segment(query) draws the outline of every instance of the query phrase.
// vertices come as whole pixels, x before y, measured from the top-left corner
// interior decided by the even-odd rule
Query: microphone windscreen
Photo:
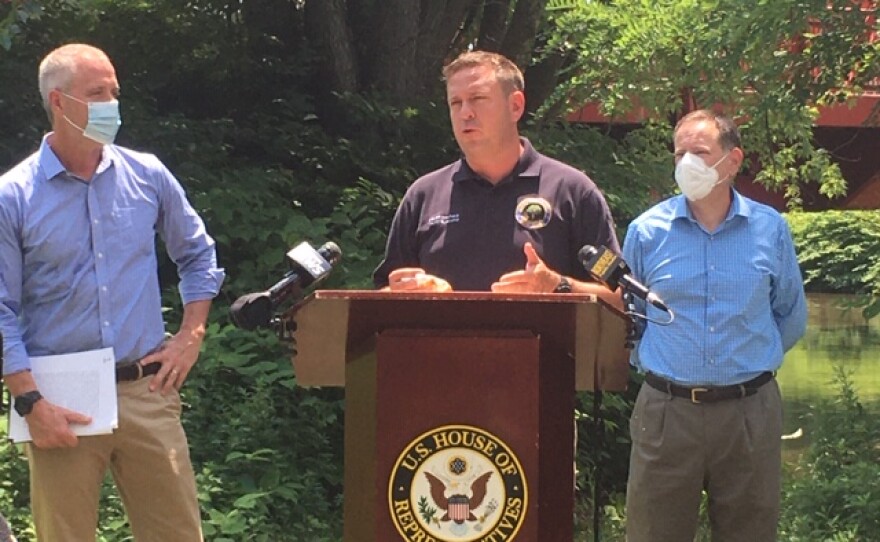
[[[318,251],[331,266],[337,264],[341,260],[342,252],[338,245],[332,241],[328,241],[320,247]]]
[[[230,309],[230,314],[235,325],[246,330],[253,330],[266,325],[270,322],[273,312],[273,307],[270,297],[264,292],[258,292],[244,295],[238,298],[232,305]]]

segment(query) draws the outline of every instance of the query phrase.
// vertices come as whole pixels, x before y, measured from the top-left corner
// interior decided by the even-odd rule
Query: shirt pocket
[[[125,230],[133,227],[133,222],[132,217],[135,209],[131,207],[118,207],[113,210],[111,214],[113,226],[117,230]]]
[[[136,253],[146,254],[152,251],[155,245],[155,232],[153,221],[149,220],[151,216],[142,216],[145,211],[134,207],[116,207],[111,214],[112,231],[107,232],[110,242],[110,246],[121,254]]]

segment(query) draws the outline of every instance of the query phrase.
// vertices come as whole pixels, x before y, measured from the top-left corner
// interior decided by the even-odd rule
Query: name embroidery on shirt
[[[437,215],[432,217],[428,219],[427,224],[430,225],[444,225],[452,223],[460,222],[460,215],[456,213],[457,214],[443,215]]]

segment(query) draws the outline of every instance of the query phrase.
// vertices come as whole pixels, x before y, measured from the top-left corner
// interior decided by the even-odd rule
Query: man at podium
[[[464,157],[419,179],[409,188],[395,216],[388,238],[385,257],[374,273],[375,286],[393,291],[447,291],[452,290],[544,293],[555,292],[593,293],[619,307],[619,296],[598,285],[584,282],[588,276],[576,255],[583,245],[606,246],[619,253],[612,217],[601,191],[585,174],[572,167],[538,153],[526,138],[520,137],[517,124],[525,108],[524,81],[521,71],[508,59],[492,52],[465,52],[444,68],[451,125]]]

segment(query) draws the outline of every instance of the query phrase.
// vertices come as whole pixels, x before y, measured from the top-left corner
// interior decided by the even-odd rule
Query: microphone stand
[[[623,295],[624,313],[629,317],[629,324],[624,346],[626,349],[631,350],[635,347],[635,343],[642,338],[643,328],[636,315],[635,299],[632,293],[628,290],[624,288]]]

